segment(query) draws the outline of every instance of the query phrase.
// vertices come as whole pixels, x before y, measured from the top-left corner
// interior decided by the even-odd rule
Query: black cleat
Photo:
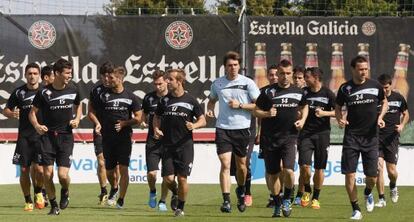
[[[60,209],[57,207],[52,207],[48,214],[49,215],[53,215],[51,216],[58,215],[60,214]]]
[[[245,194],[238,188],[236,188],[236,193],[238,201],[237,202],[237,207],[240,212],[244,212],[246,208],[245,202],[244,200]]]
[[[176,211],[178,206],[178,195],[172,195],[170,205],[172,211]]]
[[[61,199],[59,205],[60,203],[60,209],[64,210],[65,209],[68,207],[69,203],[69,192],[64,193],[62,189],[61,191]]]
[[[226,213],[231,213],[231,206],[230,202],[226,201],[225,200],[220,208],[221,212]]]

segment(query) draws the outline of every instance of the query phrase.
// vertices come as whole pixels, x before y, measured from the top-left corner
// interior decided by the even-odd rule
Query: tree
[[[149,14],[153,14],[160,15],[165,13],[167,11],[164,9],[168,8],[167,13],[170,14],[190,14],[193,12],[196,14],[203,14],[207,13],[204,6],[204,0],[119,0],[115,1],[111,1],[110,8],[115,8],[116,15],[126,15]],[[193,8],[193,10],[190,9]]]
[[[246,11],[247,15],[264,16],[274,15],[274,7],[277,0],[247,0],[247,9]],[[224,14],[239,13],[242,7],[241,6],[241,0],[227,0],[229,1],[222,0],[218,0],[216,5],[218,8],[218,13],[220,14]]]

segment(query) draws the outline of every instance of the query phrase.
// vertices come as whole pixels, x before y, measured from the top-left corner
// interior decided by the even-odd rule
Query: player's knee
[[[179,175],[177,177],[178,183],[183,184],[183,183],[187,183],[187,176],[183,176]]]
[[[170,184],[174,183],[174,175],[170,175],[168,176],[164,176],[163,178],[163,182],[167,183],[165,184]]]
[[[67,172],[61,171],[63,172],[58,172],[58,176],[59,180],[64,181],[68,180],[69,179],[69,175],[68,172]]]
[[[147,177],[150,178],[156,178],[157,174],[157,171],[150,171],[147,173]]]

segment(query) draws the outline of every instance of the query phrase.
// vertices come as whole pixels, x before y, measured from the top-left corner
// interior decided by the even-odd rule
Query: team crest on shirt
[[[49,90],[46,90],[44,93],[45,93],[50,101],[51,98],[51,94],[53,93]]]
[[[346,86],[347,93],[350,94],[351,94],[352,86],[348,85],[349,86]]]
[[[26,91],[24,90],[20,90],[19,94],[20,94],[22,98],[24,98],[26,93]]]
[[[308,90],[304,90],[304,95],[307,95],[308,94]]]

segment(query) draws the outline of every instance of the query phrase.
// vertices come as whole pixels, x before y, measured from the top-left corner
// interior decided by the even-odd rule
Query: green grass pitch
[[[321,204],[321,210],[316,210],[294,206],[290,218],[271,218],[272,210],[264,207],[267,201],[268,194],[264,185],[253,185],[252,189],[253,197],[253,206],[248,208],[244,214],[237,211],[235,195],[232,191],[232,202],[233,212],[229,214],[223,214],[218,210],[222,201],[219,185],[202,185],[190,184],[190,192],[185,208],[185,218],[174,218],[172,211],[161,213],[147,206],[148,190],[146,185],[131,184],[126,197],[124,209],[120,210],[97,205],[97,197],[100,187],[96,184],[75,184],[70,186],[70,204],[68,209],[62,211],[60,216],[46,216],[49,209],[37,210],[30,212],[23,212],[23,200],[19,185],[0,185],[0,221],[19,221],[23,222],[30,221],[54,221],[87,222],[91,221],[108,222],[151,221],[239,221],[272,221],[276,220],[291,221],[348,221],[351,214],[351,209],[344,186],[327,186],[323,188],[320,198]],[[382,209],[376,208],[373,213],[366,213],[363,197],[363,187],[359,187],[359,201],[365,221],[413,221],[414,212],[413,208],[414,202],[414,187],[399,187],[400,199],[397,204],[392,204],[388,195],[389,190],[386,186],[387,207]],[[374,190],[376,200],[378,193]],[[58,192],[61,187],[57,186]]]

